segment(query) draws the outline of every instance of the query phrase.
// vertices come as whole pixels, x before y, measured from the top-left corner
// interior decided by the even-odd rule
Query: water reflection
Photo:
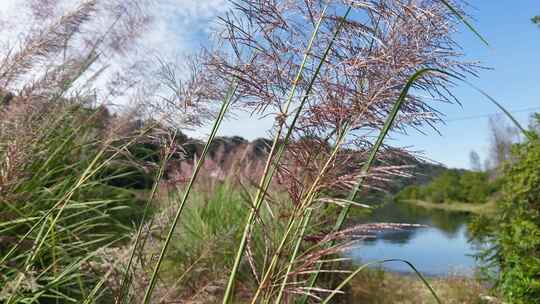
[[[451,273],[470,274],[476,265],[476,260],[471,256],[478,252],[478,244],[469,243],[470,236],[467,226],[469,217],[466,213],[450,212],[439,210],[431,210],[403,203],[390,203],[375,209],[371,214],[355,219],[361,223],[392,222],[400,223],[423,224],[429,226],[425,228],[414,228],[395,231],[383,231],[377,234],[377,238],[364,241],[350,253],[351,257],[359,262],[365,262],[384,259],[398,258],[410,261],[422,272],[429,275],[445,275]],[[398,263],[391,263],[383,266],[393,271],[406,272],[412,271],[406,265]]]

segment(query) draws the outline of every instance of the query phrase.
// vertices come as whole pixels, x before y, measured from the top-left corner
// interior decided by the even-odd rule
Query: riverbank
[[[370,269],[360,274],[351,282],[350,289],[350,297],[347,303],[388,304],[427,304],[436,303],[436,301],[428,289],[419,278],[413,275],[405,275],[393,273],[378,269]],[[491,304],[500,303],[487,286],[481,282],[473,278],[457,276],[447,276],[449,277],[431,278],[427,279],[444,304],[473,304],[482,303]]]
[[[402,202],[429,209],[435,209],[448,211],[459,212],[464,212],[482,215],[486,215],[491,214],[496,211],[496,204],[493,200],[486,203],[480,204],[462,203],[458,202],[444,203],[433,203],[425,201],[419,200],[402,200],[399,202]]]

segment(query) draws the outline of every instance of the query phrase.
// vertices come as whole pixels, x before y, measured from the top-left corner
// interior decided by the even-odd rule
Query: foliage
[[[200,189],[194,192],[191,207],[187,208],[166,260],[167,269],[174,269],[174,272],[166,271],[164,275],[173,277],[179,273],[185,273],[184,286],[178,289],[189,294],[197,294],[209,281],[218,286],[227,278],[227,271],[233,266],[236,247],[241,238],[244,221],[250,210],[247,206],[246,198],[238,185],[234,185],[231,181],[220,182],[211,189]],[[249,241],[250,245],[251,259],[263,256],[265,246],[260,229],[256,227],[251,233]],[[252,285],[251,276],[252,271],[251,267],[262,266],[263,260],[252,260],[248,263],[243,263],[239,279],[244,287]],[[283,229],[278,226],[267,226],[272,232],[267,241],[274,241]],[[261,220],[268,221],[270,214],[261,211]],[[198,269],[189,273],[190,268]]]
[[[464,202],[469,203],[484,203],[498,190],[498,181],[491,181],[487,173],[452,169],[447,169],[426,185],[411,185],[404,188],[396,195],[396,199],[401,200],[424,200],[436,203]]]
[[[503,171],[504,175],[502,189],[502,196],[498,203],[498,215],[494,220],[489,232],[494,240],[494,246],[486,255],[499,269],[498,285],[510,303],[534,303],[540,299],[540,281],[538,277],[540,269],[540,139],[537,133],[531,132],[531,136],[525,142],[513,145],[511,160],[505,164]]]
[[[169,258],[188,265],[201,258],[205,260],[201,263],[215,262],[222,265],[206,268],[212,273],[222,273],[231,266],[234,259],[234,246],[240,238],[243,219],[249,211],[240,192],[228,183],[219,183],[211,192],[207,189],[199,192],[194,192],[192,207],[186,209],[185,218],[178,230]],[[211,255],[218,255],[218,258]]]
[[[152,141],[150,138],[142,138],[126,146],[126,152],[118,156],[115,160],[108,163],[101,174],[106,179],[108,184],[112,186],[128,189],[149,190],[154,183],[155,170],[160,162],[162,149],[159,142]],[[136,128],[130,132],[140,132],[146,127],[157,131],[157,127],[151,126],[148,122],[140,128]],[[113,179],[107,178],[114,175]]]
[[[107,143],[95,129],[95,124],[84,115],[88,112],[77,105],[73,106],[54,107],[55,115],[45,115],[46,129],[39,129],[40,136],[27,143],[24,162],[17,168],[18,178],[10,177],[2,188],[0,210],[1,228],[0,255],[7,263],[0,263],[2,277],[0,287],[2,300],[23,302],[33,298],[41,302],[46,302],[61,296],[67,298],[84,298],[98,280],[92,272],[91,264],[96,261],[95,252],[99,249],[121,241],[130,232],[132,223],[140,217],[140,200],[132,193],[124,189],[110,186],[109,182],[115,179],[114,175],[102,176],[108,160],[114,159],[115,151],[127,145]],[[8,139],[4,138],[0,148],[3,173],[8,172],[7,167],[20,151],[12,151]]]

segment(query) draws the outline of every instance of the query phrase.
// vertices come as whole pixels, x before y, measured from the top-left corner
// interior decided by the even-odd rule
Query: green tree
[[[475,171],[482,171],[482,167],[480,157],[476,151],[472,150],[469,154],[471,171],[472,170]]]
[[[471,203],[484,203],[494,190],[490,182],[489,182],[487,174],[482,172],[474,172],[468,171],[463,173],[460,177],[459,188],[459,195],[463,201]]]
[[[477,203],[485,203],[500,187],[500,180],[490,180],[488,173],[453,169],[446,169],[429,183],[423,186],[417,185],[411,185],[403,188],[394,198],[400,200],[414,199],[425,200],[436,203],[450,203],[454,201],[460,202]]]
[[[503,167],[503,186],[500,200],[498,204],[498,213],[491,229],[491,234],[494,239],[494,246],[491,250],[495,253],[490,257],[499,270],[498,282],[501,290],[509,302],[518,304],[537,303],[540,298],[540,282],[539,278],[540,270],[540,138],[537,132],[531,131],[531,135],[525,142],[512,146],[511,159]]]
[[[423,199],[422,190],[419,186],[413,185],[409,185],[402,189],[395,197],[396,200],[410,200]]]
[[[462,198],[459,187],[460,182],[460,176],[457,170],[447,170],[440,175],[429,184],[426,189],[428,198],[432,201],[436,203],[440,203],[452,201],[460,201]]]

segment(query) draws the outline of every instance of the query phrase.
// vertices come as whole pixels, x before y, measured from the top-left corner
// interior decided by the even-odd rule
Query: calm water
[[[478,252],[480,245],[469,240],[467,224],[470,219],[467,214],[437,210],[430,210],[403,203],[397,204],[391,203],[374,210],[370,215],[358,220],[363,223],[389,222],[402,223],[411,223],[428,225],[428,228],[414,228],[397,231],[382,231],[376,235],[376,239],[362,241],[350,254],[354,260],[360,263],[379,260],[396,258],[408,260],[421,272],[426,275],[441,276],[452,274],[462,274],[467,275],[471,274],[477,264],[472,255]],[[406,265],[398,262],[391,262],[382,266],[388,270],[400,272],[409,272],[413,271]]]

